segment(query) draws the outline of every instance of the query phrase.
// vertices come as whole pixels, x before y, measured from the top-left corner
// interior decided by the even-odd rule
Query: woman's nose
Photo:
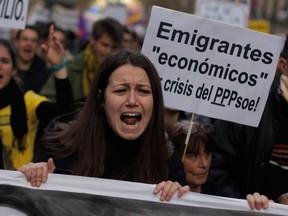
[[[128,101],[129,105],[135,105],[137,101],[136,99],[136,95],[134,90],[132,90],[129,92]]]
[[[206,159],[205,155],[200,155],[199,160],[199,162],[201,166],[206,168],[207,167],[209,163],[207,157]]]

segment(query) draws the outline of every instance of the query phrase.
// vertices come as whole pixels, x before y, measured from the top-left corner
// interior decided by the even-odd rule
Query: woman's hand
[[[161,192],[160,197],[160,201],[170,201],[176,191],[177,193],[177,197],[181,197],[184,193],[191,191],[190,190],[189,186],[186,186],[182,187],[178,182],[166,181],[162,181],[161,183],[157,184],[157,185],[154,190],[154,194],[157,194]]]
[[[282,194],[277,200],[277,202],[281,204],[288,205],[288,193],[284,193],[286,194]]]
[[[248,194],[246,197],[246,199],[248,202],[250,209],[254,210],[255,209],[259,210],[263,209],[267,209],[269,205],[269,201],[268,198],[264,195],[260,195],[260,194],[256,192],[252,195],[253,194]],[[270,201],[273,202],[271,199]]]
[[[47,162],[30,163],[22,166],[17,170],[25,174],[27,181],[30,182],[33,187],[37,187],[41,186],[41,184],[46,182],[48,178],[48,173],[53,173],[55,169],[55,166],[52,158],[49,158]]]

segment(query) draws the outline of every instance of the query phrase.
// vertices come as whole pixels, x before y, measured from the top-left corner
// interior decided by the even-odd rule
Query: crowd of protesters
[[[91,36],[84,46],[71,49],[67,32],[50,23],[43,25],[28,26],[23,30],[11,30],[11,41],[0,40],[0,117],[1,157],[0,168],[13,170],[17,169],[25,174],[33,186],[39,186],[47,181],[47,174],[53,172],[152,183],[158,183],[154,192],[161,193],[161,200],[170,200],[172,195],[178,190],[179,196],[188,191],[238,198],[247,198],[251,208],[268,208],[268,198],[287,205],[288,178],[288,39],[283,47],[267,103],[258,127],[251,127],[216,119],[204,118],[205,122],[196,123],[191,137],[192,141],[187,152],[183,151],[184,137],[187,133],[187,116],[181,112],[164,107],[160,80],[152,63],[140,53],[142,41],[130,27],[124,26],[112,18],[105,18],[96,21],[93,25]],[[45,174],[39,178],[39,171]]]

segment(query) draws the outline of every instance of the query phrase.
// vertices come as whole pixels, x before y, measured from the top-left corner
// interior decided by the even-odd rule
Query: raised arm
[[[56,103],[44,102],[39,105],[36,111],[38,119],[49,120],[59,115],[72,111],[73,97],[72,93],[72,89],[68,78],[68,74],[66,68],[66,62],[64,58],[64,48],[60,42],[56,38],[54,35],[54,27],[55,26],[51,25],[49,31],[49,37],[50,43],[44,44],[41,45],[42,51],[45,58],[52,66],[54,73],[55,80],[56,86],[55,85],[57,95],[56,96]]]
[[[65,52],[64,48],[60,42],[61,41],[58,41],[54,35],[55,34],[53,25],[51,25],[49,31],[49,41],[50,41],[49,45],[46,44],[42,44],[41,47],[43,55],[52,66],[52,69],[55,71],[54,76],[59,79],[64,79],[68,77],[65,65],[65,61],[64,56]]]

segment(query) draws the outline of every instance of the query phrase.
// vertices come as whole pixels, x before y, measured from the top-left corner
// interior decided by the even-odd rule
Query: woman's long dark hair
[[[90,91],[85,104],[68,129],[55,133],[49,133],[44,136],[41,142],[46,146],[53,155],[58,158],[63,158],[76,153],[79,159],[74,167],[73,174],[78,175],[100,177],[103,175],[105,164],[105,155],[106,151],[105,134],[107,130],[107,121],[105,111],[103,108],[105,90],[108,84],[108,80],[111,74],[119,67],[125,64],[130,64],[141,68],[145,70],[149,78],[151,85],[154,103],[153,112],[151,119],[147,128],[142,136],[142,141],[141,146],[130,169],[133,181],[149,183],[158,183],[163,180],[167,180],[168,176],[168,153],[165,136],[164,127],[164,106],[160,78],[155,68],[148,58],[138,52],[130,50],[122,50],[109,56],[101,66],[92,83]],[[55,142],[61,140],[63,148],[55,148]]]
[[[12,62],[13,69],[17,68],[16,67],[16,56],[14,51],[10,43],[8,43],[10,42],[4,39],[0,39],[0,46],[1,46],[5,47],[9,54],[11,58]]]

